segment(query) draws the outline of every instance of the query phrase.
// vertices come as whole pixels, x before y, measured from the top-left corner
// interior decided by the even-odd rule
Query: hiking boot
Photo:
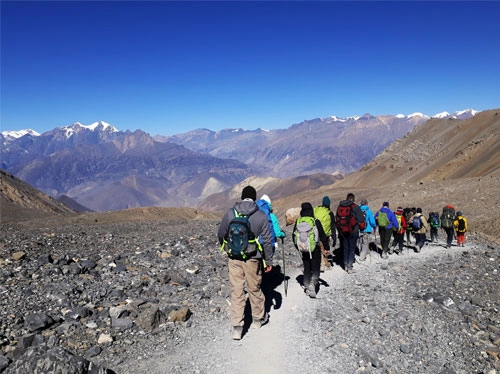
[[[308,296],[311,298],[316,298],[316,287],[314,285],[310,285],[309,290],[308,288],[309,293],[308,291]]]
[[[261,328],[264,325],[268,322],[269,318],[268,314],[266,311],[262,319],[254,319],[252,324],[252,328],[257,329]]]
[[[347,272],[348,274],[352,274],[356,272],[355,270],[351,268],[352,269],[348,269]]]
[[[241,326],[234,326],[233,328],[232,339],[235,340],[241,340],[242,336],[243,327]]]
[[[387,252],[383,252],[381,256],[383,259],[387,259],[388,257],[388,256]]]

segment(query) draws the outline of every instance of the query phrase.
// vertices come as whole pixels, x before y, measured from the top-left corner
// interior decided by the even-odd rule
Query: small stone
[[[19,261],[25,257],[26,255],[27,254],[23,251],[18,251],[12,254],[12,259],[15,261]]]
[[[113,337],[109,334],[102,333],[98,338],[97,342],[99,345],[103,345],[112,343],[113,341]]]

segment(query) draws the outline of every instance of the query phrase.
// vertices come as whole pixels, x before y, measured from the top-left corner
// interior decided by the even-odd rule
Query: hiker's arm
[[[329,251],[330,249],[328,237],[326,235],[321,223],[317,218],[316,221],[316,225],[318,230],[319,238],[322,244],[325,251]]]
[[[218,236],[219,244],[222,244],[225,236],[228,230],[229,222],[230,221],[229,216],[229,212],[226,212],[226,213],[222,219],[222,220],[219,225],[218,230]]]
[[[256,215],[256,219],[258,219],[259,225],[259,235],[262,241],[263,251],[263,256],[268,266],[272,266],[273,262],[273,257],[272,242],[269,221],[268,223],[267,215],[262,211],[258,211],[251,216]]]
[[[331,229],[332,246],[335,247],[337,238],[336,231],[335,217],[334,213],[330,211]]]

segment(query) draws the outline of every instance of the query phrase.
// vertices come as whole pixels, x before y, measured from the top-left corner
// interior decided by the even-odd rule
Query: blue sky
[[[97,121],[106,121],[121,130],[141,129],[152,134],[171,135],[199,128],[218,130],[225,128],[268,129],[285,128],[308,119],[332,116],[345,117],[370,113],[374,115],[423,113],[429,115],[466,109],[486,110],[500,107],[500,2],[325,2],[262,2],[89,1],[26,1],[1,1],[1,131],[31,128],[41,133],[77,122],[87,125]]]

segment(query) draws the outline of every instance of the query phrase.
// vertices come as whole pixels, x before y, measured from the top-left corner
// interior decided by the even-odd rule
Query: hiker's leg
[[[369,234],[367,233],[361,233],[359,242],[360,244],[360,253],[359,258],[361,261],[365,260],[368,254],[369,250]]]
[[[453,230],[452,228],[448,228],[444,230],[446,230],[447,238],[447,246],[450,247],[451,247],[453,238]]]
[[[247,289],[252,312],[253,320],[261,319],[264,317],[265,307],[265,299],[264,295],[261,290],[262,274],[262,265],[260,260],[253,259],[244,262],[245,276],[247,285]]]
[[[319,282],[320,275],[321,255],[322,257],[320,250],[316,249],[312,254],[312,258],[310,261],[310,288],[316,289],[317,286]]]
[[[344,235],[342,240],[343,248],[343,257],[344,269],[347,270],[347,267],[349,259],[349,235],[348,237],[346,233],[345,237]]]
[[[237,260],[229,259],[228,266],[229,278],[231,289],[231,293],[230,322],[232,326],[244,326],[244,316],[245,304],[246,304],[244,288],[245,281],[244,262]]]
[[[312,269],[311,260],[309,253],[305,253],[307,254],[302,254],[303,267],[304,271],[303,280],[303,285],[306,290],[309,286],[311,281],[311,273]]]
[[[357,240],[358,239],[357,235],[351,234],[346,240],[348,243],[348,255],[346,265],[346,269],[348,270],[353,268],[353,265],[355,257],[355,252]]]

